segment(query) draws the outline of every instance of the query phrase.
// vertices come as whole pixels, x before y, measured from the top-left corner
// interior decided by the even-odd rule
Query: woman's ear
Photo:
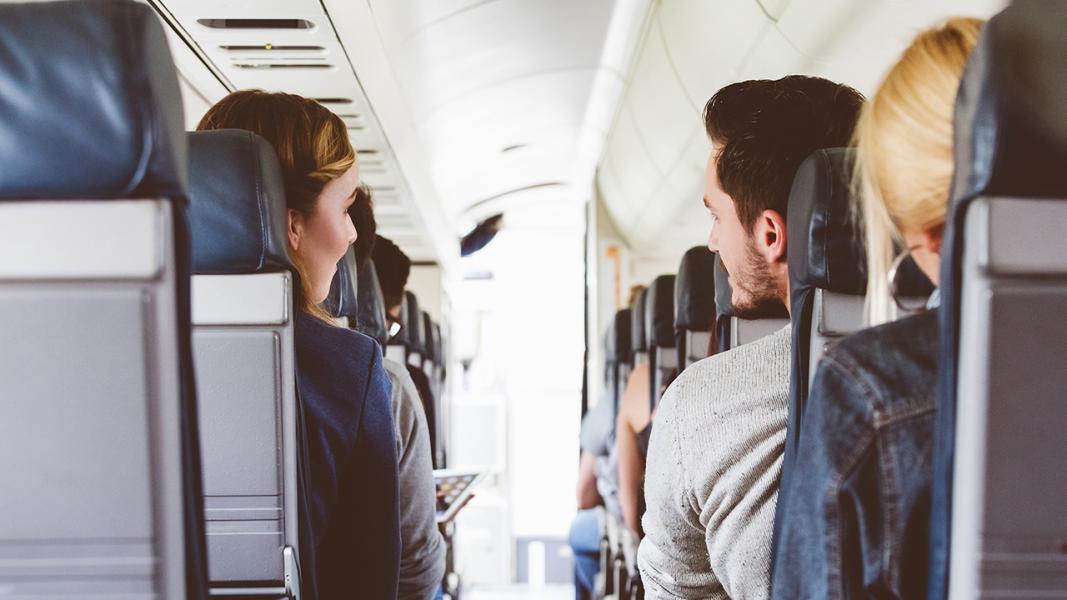
[[[293,209],[288,209],[288,229],[287,229],[289,245],[291,250],[295,251],[299,250],[300,243],[304,227],[304,217],[301,212]]]
[[[924,231],[923,234],[924,240],[923,244],[928,251],[932,254],[939,255],[942,245],[944,230],[944,224],[942,223]]]

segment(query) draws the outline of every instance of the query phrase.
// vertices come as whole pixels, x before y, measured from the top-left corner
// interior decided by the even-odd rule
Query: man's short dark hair
[[[376,221],[373,210],[373,199],[371,191],[365,184],[361,184],[356,191],[355,201],[348,211],[357,232],[357,239],[353,246],[356,259],[357,269],[361,273],[366,266],[373,252],[376,241]]]
[[[856,89],[817,77],[789,76],[776,80],[752,80],[732,84],[721,89],[707,102],[703,113],[706,131],[716,147],[718,176],[721,187],[733,200],[740,222],[750,232],[763,210],[776,210],[786,219],[788,199],[794,176],[801,162],[816,149],[849,146],[864,98]]]
[[[395,243],[385,237],[377,236],[373,250],[373,259],[387,309],[401,303],[406,285],[410,274],[411,261]]]

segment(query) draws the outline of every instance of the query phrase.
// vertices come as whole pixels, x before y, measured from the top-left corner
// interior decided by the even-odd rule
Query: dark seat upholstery
[[[690,249],[683,255],[675,281],[674,300],[675,304],[674,317],[674,327],[676,332],[677,362],[681,369],[707,356],[716,319],[715,292],[715,254],[705,246],[698,246]]]
[[[650,387],[649,394],[650,408],[654,408],[671,377],[677,368],[677,354],[675,350],[674,321],[674,299],[675,275],[660,275],[654,279],[647,291],[645,310],[650,362]]]

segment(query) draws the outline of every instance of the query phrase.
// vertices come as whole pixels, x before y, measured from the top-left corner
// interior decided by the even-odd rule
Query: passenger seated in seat
[[[795,463],[775,550],[774,598],[918,598],[926,595],[938,352],[937,310],[929,311],[851,335],[836,345],[821,361],[810,392]],[[953,114],[956,93],[966,61],[977,40],[982,20],[957,18],[922,33],[909,46],[864,109],[857,130],[857,177],[868,256],[867,309],[874,324],[891,320],[895,311],[890,275],[903,256],[894,247],[904,248],[936,286],[939,279],[939,255],[953,167]]]
[[[392,411],[396,430],[399,465],[401,554],[398,599],[403,600],[424,600],[438,597],[444,577],[446,546],[436,523],[436,488],[431,457],[430,440],[426,419],[417,390],[405,366],[387,357],[382,360],[392,386]],[[357,201],[349,211],[359,235],[354,245],[358,272],[362,272],[367,266],[376,245],[376,225],[371,192],[365,185],[357,189]]]
[[[639,566],[648,598],[767,598],[770,594],[770,565],[774,512],[785,440],[792,332],[788,326],[764,338],[702,360],[686,368],[661,399],[649,448],[645,491],[647,508],[642,522],[645,534],[639,550]],[[813,150],[848,144],[863,98],[854,89],[819,78],[792,76],[777,80],[747,81],[724,87],[711,98],[704,109],[705,127],[713,146],[708,162],[704,202],[713,216],[708,248],[719,253],[730,278],[735,313],[743,317],[772,303],[789,308],[786,225],[788,195],[798,166]]]
[[[288,208],[288,245],[299,280],[295,295],[294,340],[298,387],[306,436],[309,534],[303,554],[305,570],[313,560],[314,572],[303,574],[322,599],[362,597],[389,598],[396,597],[400,556],[399,508],[396,442],[390,402],[391,389],[375,342],[360,333],[335,326],[319,304],[327,297],[337,264],[358,235],[347,213],[355,198],[360,179],[358,161],[342,120],[315,101],[288,94],[242,91],[229,95],[209,110],[197,128],[201,130],[233,128],[251,130],[267,139],[276,151],[282,169]]]
[[[388,318],[390,324],[401,323],[401,306],[410,272],[411,260],[394,242],[381,236],[377,236],[373,251],[373,257],[379,278]],[[434,468],[438,468],[434,452],[437,448],[436,403],[428,376],[421,368],[408,364],[404,365],[415,386],[422,404],[429,432],[429,444]]]
[[[611,398],[600,398],[596,406],[587,412],[582,421],[580,433],[580,458],[577,491],[579,513],[572,522],[568,540],[574,555],[574,579],[576,600],[590,600],[594,597],[595,581],[601,567],[600,558],[600,541],[603,535],[604,518],[614,518],[604,512],[605,500],[601,495],[605,482],[614,487],[614,480],[607,482],[599,481],[604,474],[603,467],[608,455],[611,442],[613,410]]]
[[[640,518],[644,510],[643,491],[647,453],[651,433],[653,416],[650,412],[650,366],[647,361],[635,366],[627,379],[626,386],[622,394],[616,426],[615,449],[618,473],[618,500],[625,525],[638,536],[642,534]],[[645,286],[635,286],[631,289],[629,306],[633,308],[640,293],[645,290]]]

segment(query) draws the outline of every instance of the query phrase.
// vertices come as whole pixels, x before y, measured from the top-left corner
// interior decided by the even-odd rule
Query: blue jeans
[[[569,538],[569,543],[573,551],[574,565],[574,579],[576,595],[576,600],[587,600],[591,598],[596,577],[600,570],[600,541],[602,536],[601,519],[602,509],[598,507],[591,509],[581,510],[572,523]]]

